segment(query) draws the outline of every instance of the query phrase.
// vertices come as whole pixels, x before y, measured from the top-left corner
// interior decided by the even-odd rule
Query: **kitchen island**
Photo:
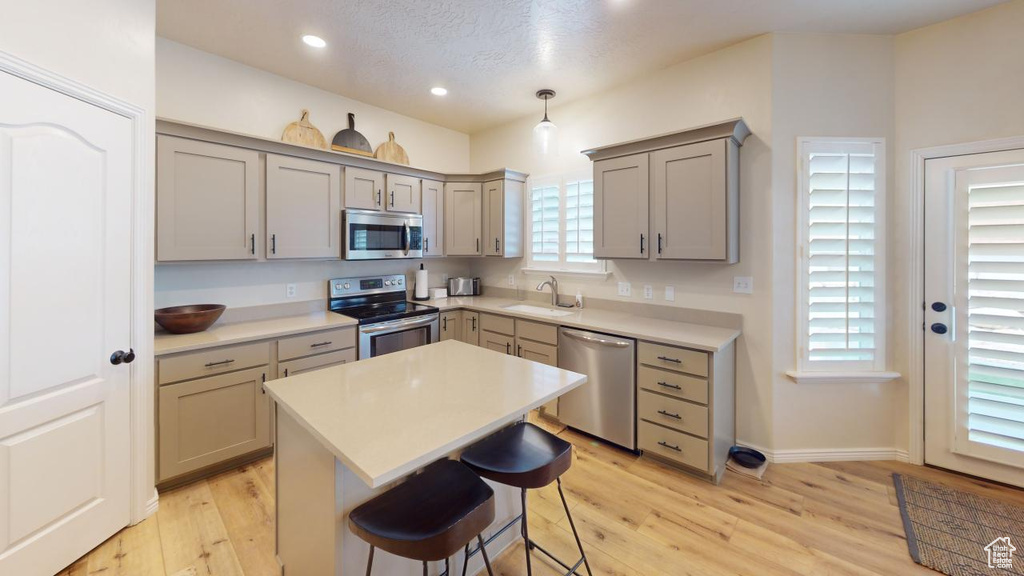
[[[439,458],[456,457],[462,449],[526,415],[529,411],[572,390],[587,381],[582,375],[451,340],[269,382],[264,387],[276,404],[276,507],[277,555],[286,575],[351,575],[364,573],[369,546],[347,529],[347,516],[352,509]],[[504,525],[519,513],[519,491],[495,483],[496,528]],[[379,552],[374,559],[374,574],[420,576],[421,564]],[[493,557],[517,538],[518,531],[509,530],[488,547]],[[478,554],[471,563],[471,574],[483,566]]]

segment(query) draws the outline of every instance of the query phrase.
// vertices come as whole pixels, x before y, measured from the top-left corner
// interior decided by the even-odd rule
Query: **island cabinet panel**
[[[675,259],[735,262],[737,258],[737,225],[729,208],[738,201],[738,177],[728,178],[727,167],[737,169],[727,161],[729,149],[736,150],[736,144],[730,140],[722,139],[655,151],[652,155],[652,213],[654,232],[652,256],[657,259]]]
[[[421,188],[423,227],[423,253],[425,258],[443,257],[445,253],[444,236],[444,185],[440,182],[424,179],[421,183]]]
[[[385,182],[385,176],[383,172],[351,167],[345,167],[344,204],[345,208],[376,210],[383,210],[383,198]]]
[[[481,240],[482,236],[482,188],[480,183],[446,183],[444,187],[445,195],[444,203],[445,207],[444,228],[445,251],[448,256],[473,256],[482,254]]]
[[[262,388],[268,371],[265,366],[159,387],[158,397],[159,407],[158,432],[159,455],[157,481],[162,482],[255,451],[271,446],[270,429],[269,401]]]
[[[729,448],[735,443],[735,344],[731,343],[721,350],[712,353],[641,341],[638,345],[637,365],[638,446],[643,453],[679,465],[684,469],[718,483],[724,473]]]
[[[594,162],[594,257],[599,258],[648,258],[650,253],[649,214],[649,153],[627,156]]]
[[[463,342],[474,345],[482,345],[480,337],[480,317],[479,313],[470,311],[461,311],[462,324],[461,331],[459,338]]]
[[[408,176],[391,174],[386,174],[385,178],[386,182],[387,200],[386,208],[388,212],[409,213],[421,213],[421,184],[420,179]]]
[[[156,197],[156,257],[158,261],[217,260],[248,260],[258,258],[256,243],[259,230],[260,188],[260,154],[256,151],[168,136],[157,136]]]
[[[462,311],[447,311],[440,313],[439,321],[440,323],[440,341],[453,340],[461,340]]]
[[[285,378],[283,377],[295,376],[303,373],[356,361],[356,352],[355,348],[351,348],[282,362],[278,363],[278,377]]]
[[[340,213],[342,201],[342,171],[339,165],[291,157],[268,154],[266,164],[266,229],[267,257],[271,259],[290,258],[341,258]]]

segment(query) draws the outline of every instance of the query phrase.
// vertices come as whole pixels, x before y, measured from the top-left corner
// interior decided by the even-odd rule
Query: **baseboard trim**
[[[909,462],[909,454],[907,450],[892,448],[857,448],[813,449],[769,450],[751,443],[738,442],[739,445],[746,446],[757,450],[765,454],[769,462],[778,463],[861,461],[894,460],[904,462]]]

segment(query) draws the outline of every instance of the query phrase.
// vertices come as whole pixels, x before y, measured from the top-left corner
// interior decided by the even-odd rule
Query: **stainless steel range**
[[[359,323],[358,358],[362,359],[374,357],[435,342],[439,340],[439,310],[435,307],[406,301],[405,277],[401,275],[387,275],[367,277],[334,279],[329,281],[329,307],[331,311],[356,319]]]

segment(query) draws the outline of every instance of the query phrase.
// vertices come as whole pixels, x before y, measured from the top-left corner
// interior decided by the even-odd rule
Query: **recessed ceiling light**
[[[445,88],[441,87],[434,87],[431,89],[431,93],[437,96],[442,96],[446,95],[449,91]]]
[[[319,37],[314,35],[304,35],[302,39],[304,43],[310,46],[318,48],[322,48],[326,46],[326,41]]]

